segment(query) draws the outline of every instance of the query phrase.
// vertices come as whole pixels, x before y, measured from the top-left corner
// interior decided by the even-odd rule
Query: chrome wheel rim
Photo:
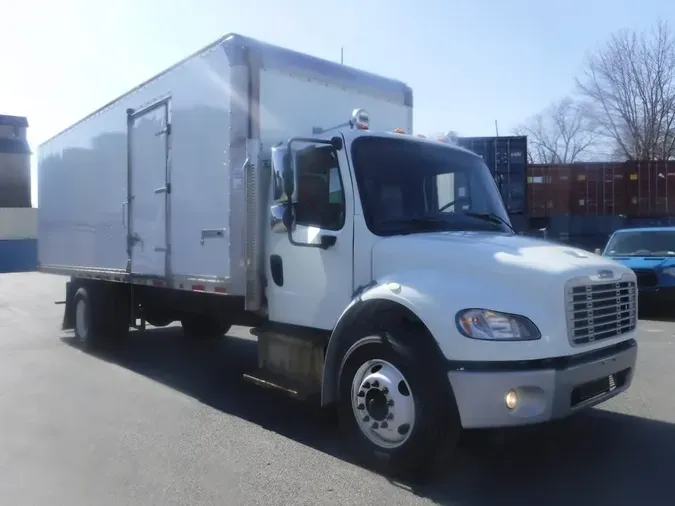
[[[401,371],[394,365],[384,360],[374,359],[366,362],[360,366],[353,378],[351,394],[353,413],[359,427],[362,432],[371,442],[383,448],[395,448],[404,444],[409,438],[415,423],[415,407],[413,393],[407,380]]]

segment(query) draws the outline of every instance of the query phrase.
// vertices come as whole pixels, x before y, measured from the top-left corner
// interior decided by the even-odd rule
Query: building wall
[[[0,208],[9,207],[31,207],[31,183],[30,162],[31,150],[26,138],[28,123],[26,117],[0,115]]]
[[[0,123],[0,137],[5,138],[15,138],[23,140],[26,140],[26,127],[21,126],[5,125]]]
[[[0,208],[0,273],[34,271],[37,266],[37,208]]]
[[[0,153],[0,208],[31,207],[31,186],[30,155],[18,153]]]

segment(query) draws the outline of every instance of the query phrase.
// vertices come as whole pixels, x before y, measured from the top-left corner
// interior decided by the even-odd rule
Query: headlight
[[[541,338],[541,334],[535,325],[528,319],[522,316],[497,312],[483,309],[466,309],[459,312],[456,317],[456,324],[460,333],[469,338],[485,340],[506,341],[535,340]]]
[[[675,277],[675,267],[667,267],[662,270],[663,273],[670,276]]]

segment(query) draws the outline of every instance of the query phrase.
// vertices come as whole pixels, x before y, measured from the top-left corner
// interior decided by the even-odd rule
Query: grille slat
[[[620,282],[589,284],[575,286],[567,290],[566,304],[569,336],[572,345],[582,345],[617,336],[632,331],[636,328],[637,320],[636,301],[637,303],[636,283],[632,281],[618,281]]]

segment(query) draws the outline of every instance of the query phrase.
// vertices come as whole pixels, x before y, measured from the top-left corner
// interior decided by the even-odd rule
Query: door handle
[[[330,247],[334,246],[336,244],[337,238],[335,235],[321,235],[320,238],[320,245],[321,249],[327,249]]]
[[[203,229],[201,232],[201,238],[200,242],[203,246],[205,239],[210,238],[224,238],[226,229],[223,228],[219,229]]]

